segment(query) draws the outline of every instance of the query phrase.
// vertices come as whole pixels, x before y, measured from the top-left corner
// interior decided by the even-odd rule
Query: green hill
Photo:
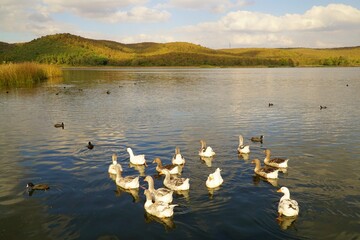
[[[124,44],[112,41],[104,40],[95,40],[69,34],[55,34],[41,37],[26,43],[19,43],[11,44],[0,42],[0,62],[17,62],[34,61],[42,63],[76,66],[95,66],[99,65],[120,66],[319,66],[323,65],[330,66],[360,66],[360,47],[329,49],[311,49],[301,48],[287,49],[281,48],[277,49],[257,48],[228,49],[216,50],[203,47],[199,45],[184,42],[158,43],[147,42],[132,44]]]

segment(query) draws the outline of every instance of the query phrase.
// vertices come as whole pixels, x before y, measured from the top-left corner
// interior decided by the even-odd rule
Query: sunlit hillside
[[[55,34],[41,37],[25,43],[19,43],[11,44],[0,42],[0,62],[16,62],[35,61],[41,63],[54,64],[72,66],[96,66],[100,65],[117,66],[218,66],[223,67],[262,66],[360,66],[360,47],[329,49],[318,49],[296,48],[291,49],[257,48],[225,49],[217,50],[186,42],[156,43],[149,42],[130,44],[126,44],[105,40],[95,40],[69,34]]]

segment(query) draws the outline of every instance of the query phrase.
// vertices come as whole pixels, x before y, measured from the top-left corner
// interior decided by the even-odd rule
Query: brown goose
[[[288,166],[289,165],[287,163],[289,159],[277,158],[272,158],[271,160],[271,153],[270,149],[267,149],[263,152],[266,154],[265,160],[264,158],[264,163],[269,166],[280,168],[287,168]]]
[[[255,159],[251,162],[255,164],[254,172],[260,176],[266,178],[272,179],[276,179],[278,178],[278,174],[279,170],[274,168],[271,168],[261,167],[261,164],[259,159]]]
[[[37,184],[35,185],[31,182],[30,181],[27,185],[27,187],[29,191],[38,190],[47,190],[51,188],[46,184]]]
[[[157,164],[156,171],[157,169],[157,172],[161,173],[163,169],[165,169],[169,170],[170,174],[179,174],[180,172],[179,167],[178,165],[170,164],[166,165],[162,165],[162,162],[160,158],[155,158],[153,162]]]

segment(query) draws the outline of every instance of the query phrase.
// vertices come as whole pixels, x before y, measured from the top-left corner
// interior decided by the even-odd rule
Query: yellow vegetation
[[[62,76],[62,70],[57,66],[45,64],[41,64],[30,62],[26,62],[22,63],[12,64],[14,63],[0,65],[0,87],[12,87],[27,86],[31,86],[52,77]]]

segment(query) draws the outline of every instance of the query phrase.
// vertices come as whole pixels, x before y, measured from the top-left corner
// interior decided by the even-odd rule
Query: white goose
[[[164,169],[168,169],[171,175],[172,174],[179,174],[181,173],[180,168],[178,165],[171,164],[167,165],[162,165],[162,162],[160,158],[155,158],[153,162],[157,164],[156,169],[157,172],[162,173],[160,172]]]
[[[246,154],[250,153],[250,146],[248,145],[244,145],[244,141],[242,135],[239,135],[239,145],[237,149],[238,151],[238,153],[242,154]]]
[[[116,170],[116,166],[119,166],[120,168],[121,173],[123,170],[120,164],[118,163],[117,162],[117,155],[115,152],[112,156],[112,164],[109,165],[108,172],[110,174],[116,175],[117,174]]]
[[[180,151],[179,147],[176,147],[175,149],[175,153],[172,159],[172,164],[180,165],[184,165],[186,161],[185,160],[185,159],[180,152]]]
[[[190,187],[189,180],[191,179],[187,178],[172,178],[170,177],[170,173],[167,169],[163,169],[162,172],[164,175],[165,173],[165,177],[163,182],[166,187],[172,190],[178,191],[181,190],[188,190]]]
[[[272,179],[276,179],[278,178],[278,174],[279,170],[275,168],[263,167],[261,167],[261,164],[259,159],[255,159],[251,162],[255,164],[254,172],[260,176],[265,178]]]
[[[138,155],[134,155],[134,154],[131,148],[127,148],[127,152],[129,153],[130,158],[130,162],[135,165],[143,165],[147,166],[145,156],[144,154]]]
[[[148,189],[153,197],[154,201],[157,202],[161,201],[159,202],[171,203],[173,200],[173,190],[171,190],[167,188],[161,188],[155,189],[154,186],[154,181],[152,177],[150,176],[146,176],[144,180],[144,181],[148,182]]]
[[[209,175],[206,182],[206,186],[209,188],[214,188],[218,187],[223,183],[223,179],[220,173],[221,169],[219,168],[217,168],[214,173],[209,174]]]
[[[288,188],[286,187],[282,187],[276,192],[279,192],[284,193],[279,202],[278,209],[278,213],[280,218],[282,215],[289,217],[297,216],[299,213],[299,206],[297,201],[290,198],[290,192]]]
[[[199,151],[199,156],[202,157],[212,157],[216,154],[215,153],[211,147],[206,145],[206,142],[204,140],[200,140],[201,146],[201,147]]]
[[[159,218],[168,218],[173,216],[174,212],[173,210],[175,206],[177,206],[178,205],[174,204],[169,205],[168,203],[160,202],[152,202],[152,198],[151,194],[149,190],[145,190],[144,193],[146,197],[146,201],[144,205],[144,207],[147,213],[148,213]]]
[[[281,168],[287,168],[288,166],[288,160],[290,159],[276,158],[270,158],[271,154],[271,153],[270,149],[267,149],[263,152],[266,154],[265,160],[264,158],[264,163],[267,165],[274,167]]]
[[[116,175],[116,179],[115,181],[117,185],[125,189],[132,189],[139,188],[139,176],[130,176],[122,177],[121,174],[120,167],[118,166],[115,167],[117,173]]]

